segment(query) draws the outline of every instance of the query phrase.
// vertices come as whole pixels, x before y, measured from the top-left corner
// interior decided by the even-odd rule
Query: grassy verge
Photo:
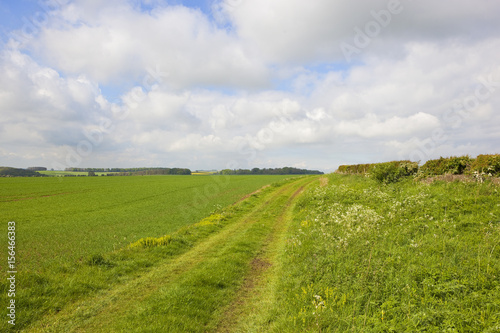
[[[287,244],[281,257],[282,267],[271,319],[258,331],[315,332],[496,332],[500,330],[500,188],[490,183],[454,183],[436,182],[430,185],[409,181],[386,185],[380,185],[365,177],[330,175],[330,186],[316,188],[303,195],[297,205],[294,225],[290,229]]]

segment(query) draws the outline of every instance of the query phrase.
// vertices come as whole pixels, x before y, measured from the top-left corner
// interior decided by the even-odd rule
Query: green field
[[[383,332],[495,332],[500,331],[500,188],[492,182],[423,182],[410,177],[398,182],[386,184],[365,176],[332,174],[284,180],[239,199],[265,184],[285,177],[239,176],[216,178],[209,176],[106,177],[3,179],[2,207],[8,220],[17,221],[20,253],[29,244],[47,252],[39,256],[24,252],[19,266],[18,327],[28,332]],[[2,304],[6,304],[7,283],[2,283]],[[48,251],[55,244],[59,244],[55,253]],[[0,328],[8,327],[4,320]]]
[[[185,225],[195,223],[219,207],[223,207],[236,201],[245,195],[267,184],[288,177],[282,176],[207,176],[203,177],[175,176],[131,176],[125,177],[16,178],[0,178],[0,209],[4,223],[15,220],[18,236],[19,247],[17,258],[25,271],[41,271],[52,265],[60,265],[69,261],[85,260],[88,255],[111,251],[122,247],[143,237],[152,236],[154,237],[170,233]],[[5,262],[0,262],[0,271],[5,272]],[[0,246],[5,247],[7,242],[3,238]]]
[[[197,222],[207,215],[235,202],[265,185],[291,177],[287,176],[131,176],[127,177],[98,177],[0,178],[0,209],[6,233],[8,221],[16,221],[16,262],[19,272],[18,279],[23,280],[26,289],[18,289],[18,302],[29,308],[20,322],[33,320],[39,314],[98,288],[92,285],[92,276],[87,276],[79,270],[86,267],[91,258],[119,250],[144,237],[157,237],[172,233],[180,228]],[[1,261],[0,266],[2,289],[6,290],[7,261]],[[84,281],[77,282],[65,275],[75,271]],[[0,246],[7,250],[7,238],[1,238]],[[54,296],[37,299],[38,295],[48,293]],[[133,264],[140,267],[143,263],[139,260]],[[57,281],[66,278],[70,281]],[[70,294],[62,297],[66,291]],[[7,294],[2,292],[2,299]],[[42,307],[37,303],[45,303]]]

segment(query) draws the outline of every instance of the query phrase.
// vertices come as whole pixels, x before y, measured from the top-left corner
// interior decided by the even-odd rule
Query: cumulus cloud
[[[0,114],[0,141],[9,152],[8,157],[17,161],[25,159],[32,160],[42,155],[49,156],[56,156],[61,146],[75,144],[85,136],[81,129],[98,118],[101,111],[96,99],[100,96],[99,90],[96,85],[88,80],[83,76],[63,78],[53,69],[39,65],[28,56],[16,50],[4,50],[1,57],[0,69],[3,74],[0,78]]]
[[[40,37],[32,41],[29,46],[44,58],[48,64],[70,74],[85,73],[98,82],[105,83],[134,79],[139,80],[146,70],[153,72],[157,71],[162,80],[173,88],[187,88],[206,85],[240,87],[261,87],[266,85],[268,80],[267,69],[264,64],[253,57],[252,53],[236,38],[223,30],[217,29],[201,11],[181,6],[159,7],[150,12],[139,11],[125,2],[97,2],[77,1],[64,8],[60,18],[65,29],[60,28],[61,23],[54,23],[41,31]]]
[[[429,0],[421,1],[399,0],[366,0],[353,2],[344,0],[335,1],[319,0],[313,3],[296,0],[278,0],[272,1],[257,0],[253,1],[242,1],[239,6],[227,7],[225,12],[240,35],[257,47],[264,56],[273,61],[288,61],[300,63],[304,61],[323,61],[336,62],[345,60],[344,53],[340,47],[341,43],[348,43],[358,48],[371,47],[372,40],[378,55],[399,54],[394,48],[411,40],[419,42],[432,41],[442,41],[448,39],[463,39],[471,43],[486,37],[496,37],[500,25],[497,14],[500,5],[492,1],[483,2],[479,5],[468,1],[443,1],[438,4]],[[361,47],[355,43],[358,29],[366,35],[370,41],[360,41]],[[376,35],[370,37],[370,31]]]
[[[474,3],[467,1],[343,1],[318,0],[313,3],[296,0],[214,1],[208,13],[178,0],[174,6],[162,1],[91,1],[75,0],[48,12],[48,20],[29,38],[17,38],[22,32],[12,31],[11,40],[0,49],[0,164],[26,167],[34,164],[68,166],[183,166],[197,169],[226,167],[227,161],[236,160],[241,167],[296,165],[327,170],[344,163],[359,163],[416,156],[423,160],[444,155],[496,152],[500,137],[500,116],[495,111],[500,103],[500,68],[497,60],[500,49],[500,4],[493,1]],[[348,44],[356,48],[349,60],[341,46]]]
[[[439,120],[434,116],[421,112],[407,118],[403,118],[395,116],[383,121],[380,120],[376,114],[369,114],[363,118],[355,121],[341,121],[336,127],[338,134],[351,135],[356,135],[367,138],[382,137],[389,137],[410,135],[424,131],[429,131],[439,126]]]

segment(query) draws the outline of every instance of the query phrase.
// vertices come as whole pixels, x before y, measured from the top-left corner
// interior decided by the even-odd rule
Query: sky
[[[420,0],[317,0],[313,1],[293,0],[0,0],[0,166],[24,167],[37,166],[58,169],[69,167],[184,167],[197,170],[292,166],[329,172],[341,165],[408,159],[421,162],[438,157],[500,153],[500,2],[495,0]]]

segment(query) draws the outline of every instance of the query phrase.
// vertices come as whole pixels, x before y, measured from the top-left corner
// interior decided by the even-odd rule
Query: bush
[[[455,157],[449,157],[445,158],[441,157],[439,159],[431,160],[427,161],[421,168],[421,172],[423,175],[430,176],[450,174],[456,175],[459,174],[463,174],[470,171],[471,167],[470,168],[471,164],[474,160],[467,156]]]
[[[411,176],[416,174],[418,170],[418,163],[409,161],[395,161],[383,163],[373,164],[370,169],[370,175],[379,182],[384,183],[394,183],[400,180],[405,177]]]
[[[470,168],[472,172],[476,172],[480,174],[490,174],[493,176],[500,176],[500,154],[496,154],[492,155],[478,155],[476,159],[472,162]]]

